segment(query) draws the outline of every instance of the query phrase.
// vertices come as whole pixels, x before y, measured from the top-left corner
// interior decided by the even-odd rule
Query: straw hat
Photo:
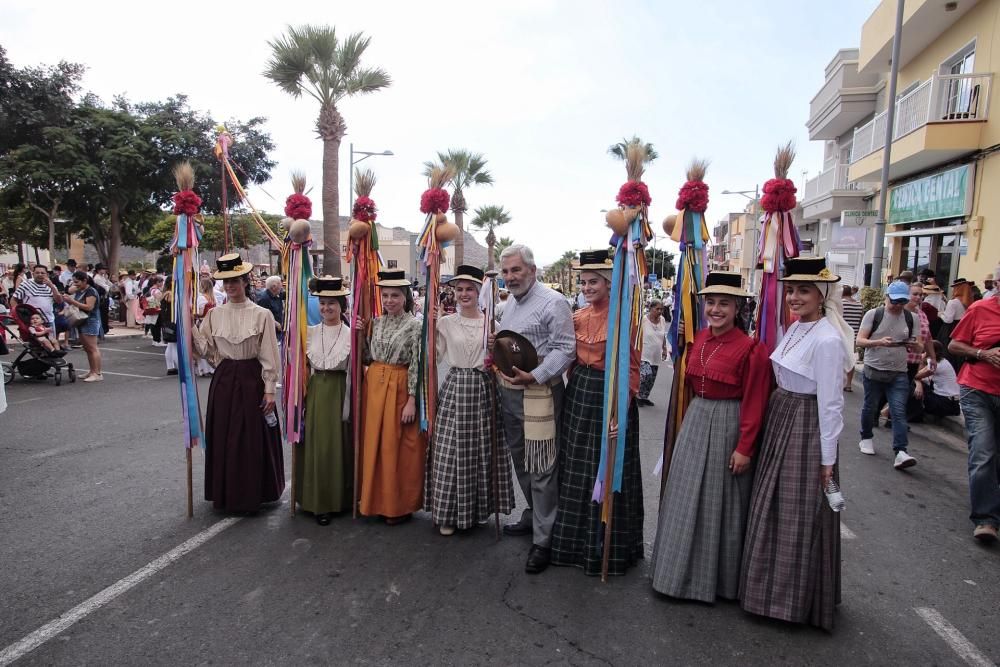
[[[376,285],[380,287],[411,287],[410,281],[406,279],[404,270],[389,270],[387,271],[379,271]]]
[[[942,290],[939,286],[935,285],[924,285],[923,290],[924,294],[941,294]]]
[[[239,277],[250,273],[253,269],[253,265],[243,261],[238,253],[231,253],[219,257],[216,261],[217,270],[213,274],[213,279],[222,280]]]
[[[342,278],[325,275],[319,278],[315,278],[311,281],[310,288],[310,294],[319,297],[340,297],[350,295],[350,290],[343,288]]]
[[[705,288],[699,291],[699,295],[720,294],[748,298],[752,295],[743,289],[743,283],[741,274],[737,272],[731,272],[715,271],[709,273],[706,279]]]
[[[480,269],[469,265],[459,265],[456,269],[456,275],[447,281],[449,284],[459,280],[467,280],[482,285],[485,273]]]
[[[779,281],[796,282],[818,282],[833,283],[840,281],[840,276],[832,273],[826,266],[826,260],[822,257],[797,257],[786,259],[785,264],[785,274]]]

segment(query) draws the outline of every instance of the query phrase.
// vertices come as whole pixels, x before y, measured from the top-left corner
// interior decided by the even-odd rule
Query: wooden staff
[[[498,430],[499,426],[496,422],[496,415],[499,408],[495,375],[490,369],[488,376],[490,405],[489,414],[491,438],[491,476],[492,496],[494,504],[495,522],[495,533],[496,541],[500,541],[501,535],[499,504],[499,458]],[[487,314],[489,318],[488,327],[491,336],[495,334],[495,307],[497,295],[496,277],[499,273],[494,270],[485,273],[491,280],[491,305]]]
[[[296,493],[297,477],[296,473],[298,452],[298,443],[292,442],[290,443],[292,456],[291,479],[290,515],[294,517],[296,513]]]
[[[186,450],[186,467],[187,489],[187,518],[193,518],[193,493],[192,470],[192,456],[191,449],[189,446]]]
[[[612,534],[614,499],[613,485],[616,454],[617,428],[612,428],[608,440],[608,455],[604,486],[605,496],[605,503],[607,507],[607,519],[605,523],[604,546],[603,544],[601,579],[602,583],[607,582]]]

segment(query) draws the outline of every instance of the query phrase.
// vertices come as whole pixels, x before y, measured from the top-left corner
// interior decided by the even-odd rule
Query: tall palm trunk
[[[346,123],[334,104],[322,105],[317,123],[317,130],[323,142],[323,177],[322,200],[323,227],[324,247],[322,272],[331,275],[341,275],[341,240],[339,216],[339,150],[342,138],[346,133]]]
[[[456,267],[464,263],[464,213],[466,209],[466,203],[464,198],[464,194],[461,188],[455,188],[452,198],[452,209],[454,216],[455,223],[460,230],[460,232],[454,244],[455,256],[455,265]]]
[[[488,248],[488,259],[487,270],[492,272],[495,268],[495,256],[494,258],[496,239],[492,227],[491,227],[486,237],[486,241]]]

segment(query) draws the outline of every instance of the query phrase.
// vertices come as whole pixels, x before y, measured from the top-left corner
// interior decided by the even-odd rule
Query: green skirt
[[[350,511],[352,499],[353,461],[347,423],[343,421],[343,404],[346,391],[346,372],[314,372],[309,379],[306,397],[306,425],[304,442],[299,445],[296,472],[296,499],[302,509],[317,514]]]

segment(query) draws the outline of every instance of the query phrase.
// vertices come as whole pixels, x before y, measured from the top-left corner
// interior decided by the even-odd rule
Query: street
[[[523,573],[529,538],[494,538],[493,525],[446,539],[433,530],[426,513],[399,527],[346,516],[323,528],[307,515],[289,516],[288,498],[254,516],[225,517],[201,499],[203,454],[195,451],[195,517],[185,518],[185,468],[176,377],[167,377],[161,351],[144,338],[109,339],[102,347],[106,381],[55,385],[16,378],[7,388],[8,411],[0,417],[0,606],[0,665],[151,664],[590,664],[988,665],[999,661],[1000,548],[984,548],[971,539],[964,439],[941,426],[913,425],[910,450],[920,464],[904,473],[891,468],[890,430],[876,430],[877,457],[865,457],[856,449],[862,390],[848,393],[839,467],[847,508],[843,515],[843,598],[832,634],[751,616],[729,601],[710,605],[671,600],[650,590],[646,563],[605,584],[576,570],[554,567],[535,577]],[[647,553],[655,534],[659,481],[651,475],[661,447],[671,367],[663,365],[652,398],[656,406],[641,409]],[[87,363],[80,350],[69,355],[83,375]],[[199,381],[203,407],[207,401],[208,379]]]

